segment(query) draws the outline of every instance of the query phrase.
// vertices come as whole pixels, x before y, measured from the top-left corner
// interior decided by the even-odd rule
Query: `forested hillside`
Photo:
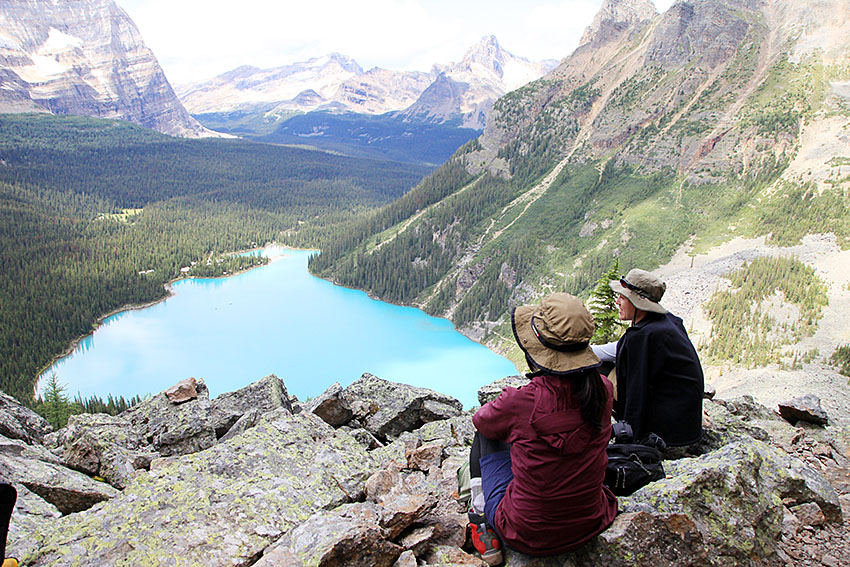
[[[407,215],[396,215],[395,203],[349,229],[352,237],[327,250],[310,265],[319,274],[398,302],[418,305],[433,314],[448,316],[468,334],[503,351],[512,347],[508,313],[511,307],[550,291],[564,290],[586,297],[596,280],[618,259],[623,272],[633,267],[652,269],[662,265],[687,242],[694,253],[734,237],[766,236],[772,244],[799,243],[806,234],[831,233],[842,247],[850,247],[850,142],[847,138],[850,103],[845,86],[850,78],[850,44],[823,29],[837,8],[832,1],[810,12],[792,2],[708,1],[676,4],[665,14],[625,15],[626,3],[607,2],[581,46],[551,74],[503,97],[496,104],[482,136],[466,145],[432,177],[402,199],[410,205]],[[429,182],[443,178],[439,193],[427,189]]]
[[[30,396],[37,373],[76,338],[91,331],[98,318],[125,305],[146,303],[165,296],[164,283],[179,276],[216,276],[244,269],[260,260],[227,254],[273,241],[286,242],[297,228],[338,222],[393,200],[415,185],[428,170],[421,167],[348,158],[320,152],[230,140],[187,140],[168,137],[124,123],[75,117],[52,117],[41,115],[0,115],[0,357],[0,389],[26,401]]]

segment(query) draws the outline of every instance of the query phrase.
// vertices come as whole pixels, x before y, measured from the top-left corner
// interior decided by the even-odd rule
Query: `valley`
[[[608,281],[637,267],[656,272],[668,285],[660,304],[682,318],[705,372],[701,438],[695,456],[665,459],[662,477],[618,501],[615,523],[574,552],[540,559],[505,549],[510,566],[840,566],[847,558],[850,496],[850,6],[847,0],[677,0],[659,12],[651,0],[603,0],[576,48],[558,61],[533,62],[507,52],[487,34],[455,63],[437,63],[427,73],[363,67],[338,52],[265,69],[245,64],[206,81],[172,87],[132,20],[115,0],[6,0],[0,8],[0,479],[18,490],[8,547],[28,565],[367,565],[484,565],[468,544],[468,506],[460,503],[459,465],[469,461],[474,409],[528,378],[510,375],[526,367],[511,326],[512,310],[554,292],[571,292],[589,305],[609,291]],[[107,368],[107,379],[73,400],[56,374],[47,376],[43,397],[33,395],[37,378],[73,345],[95,352],[93,332],[106,314],[153,304],[98,331],[117,331],[104,358],[79,356],[76,380],[99,379],[93,367]],[[242,251],[289,246],[297,271]],[[289,5],[274,32],[293,32],[297,10]],[[415,333],[433,325],[452,337],[443,343]],[[493,3],[487,12],[518,17],[522,10]],[[143,329],[137,322],[173,307],[172,314]],[[205,13],[189,13],[182,25],[203,26]],[[383,14],[357,5],[356,12],[378,22]],[[163,302],[172,283],[182,301]],[[322,294],[300,295],[299,287],[321,287]],[[102,384],[129,386],[117,396]]]
[[[850,26],[830,2],[807,11],[789,0],[735,0],[677,3],[659,14],[650,1],[605,2],[574,52],[559,62],[534,63],[506,52],[493,36],[484,37],[456,63],[435,65],[431,73],[364,69],[339,53],[275,68],[240,67],[211,80],[175,88],[183,103],[209,130],[191,127],[193,136],[237,136],[263,143],[223,139],[193,141],[158,138],[148,131],[33,115],[2,122],[4,205],[17,224],[5,230],[8,246],[33,232],[39,241],[61,241],[54,249],[74,266],[97,265],[105,278],[108,253],[127,264],[106,300],[74,317],[73,331],[60,331],[61,340],[5,376],[4,388],[16,389],[70,337],[80,335],[101,314],[126,303],[156,299],[162,283],[181,274],[214,275],[240,268],[225,253],[270,242],[323,249],[309,264],[315,274],[382,299],[450,318],[464,334],[521,363],[510,336],[509,309],[551,291],[567,291],[584,297],[616,259],[623,271],[638,266],[669,274],[672,301],[680,279],[696,290],[681,308],[717,381],[735,390],[741,383],[728,377],[767,368],[798,374],[791,381],[822,371],[841,384],[828,362],[850,338],[830,321],[840,321],[844,276],[825,272],[848,246],[850,164],[848,46],[839,32]],[[743,364],[723,360],[710,306],[722,301],[736,270],[754,270],[763,256],[790,258],[827,286],[828,301],[794,342],[754,339]],[[776,274],[775,289],[746,309],[800,310],[782,291],[790,285]],[[52,273],[31,259],[39,247],[16,250],[9,274]],[[127,50],[144,53],[144,45],[131,29],[122,39]],[[156,253],[141,253],[140,244],[155,233]],[[22,83],[3,96],[18,109]],[[103,46],[86,54],[91,65],[105,57]],[[68,101],[41,109],[75,113]],[[748,249],[726,254],[729,243],[750,243]],[[693,262],[687,271],[673,269],[685,256]],[[112,10],[110,2],[98,0],[90,9]],[[787,323],[771,322],[770,338]],[[38,33],[51,37],[49,17]],[[124,117],[151,126],[151,118]],[[33,49],[21,39],[15,49]],[[22,0],[17,11],[33,9]]]

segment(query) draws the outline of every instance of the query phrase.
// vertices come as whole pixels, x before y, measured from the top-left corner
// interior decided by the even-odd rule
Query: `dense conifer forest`
[[[165,282],[184,276],[215,277],[245,269],[263,260],[231,254],[273,241],[314,245],[309,228],[348,220],[403,195],[430,171],[425,167],[344,157],[324,152],[224,139],[190,140],[173,138],[125,123],[68,116],[0,115],[0,353],[0,389],[30,403],[37,374],[79,337],[92,331],[99,318],[122,307],[160,300],[166,295]],[[98,400],[78,400],[81,405],[100,406]]]

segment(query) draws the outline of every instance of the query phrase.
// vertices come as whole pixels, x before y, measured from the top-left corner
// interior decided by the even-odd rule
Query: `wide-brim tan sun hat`
[[[638,309],[645,311],[664,314],[668,311],[659,303],[666,289],[666,283],[650,272],[639,269],[632,269],[623,277],[618,280],[612,280],[608,283],[613,291],[626,297]]]
[[[565,374],[585,368],[598,366],[601,362],[588,345],[595,329],[593,318],[585,306],[578,298],[566,293],[556,293],[543,298],[539,305],[518,306],[512,313],[512,326],[517,343],[531,361],[542,370],[555,374]]]

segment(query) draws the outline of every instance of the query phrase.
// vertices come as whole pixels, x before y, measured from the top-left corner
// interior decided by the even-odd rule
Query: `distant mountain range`
[[[487,36],[469,49],[460,62],[446,65],[435,64],[430,72],[395,71],[377,68],[364,71],[353,59],[337,53],[271,69],[241,67],[209,80],[176,87],[177,94],[192,115],[262,112],[266,119],[287,118],[293,114],[313,111],[340,112],[374,115],[397,112],[406,119],[430,123],[457,123],[460,127],[481,130],[484,126],[487,112],[497,98],[551,71],[558,63],[553,60],[535,62],[513,55],[502,48],[494,36]]]
[[[498,97],[554,69],[556,61],[532,62],[504,51],[494,36],[485,37],[465,54],[460,63],[437,64],[428,72],[404,72],[375,68],[365,71],[352,59],[337,53],[271,69],[243,66],[207,81],[172,88],[152,52],[145,45],[133,21],[113,0],[72,0],[48,3],[38,0],[6,0],[0,4],[0,112],[48,112],[56,114],[74,114],[125,120],[169,134],[190,137],[217,135],[212,130],[271,142],[307,144],[359,155],[438,164],[485,125],[487,113]],[[346,124],[357,123],[356,129],[373,133],[335,136],[337,117],[344,114]],[[294,116],[319,113],[282,130],[278,127]],[[395,144],[397,134],[407,136],[403,144]]]
[[[0,4],[0,112],[48,112],[56,114],[73,114],[125,120],[169,134],[190,137],[212,135],[186,112],[169,84],[154,55],[145,45],[135,25],[126,13],[112,0],[64,0],[58,3],[39,0],[3,0]]]
[[[461,145],[480,134],[494,102],[506,93],[544,75],[558,65],[555,60],[532,62],[505,51],[494,36],[487,36],[469,49],[459,63],[444,65],[435,64],[430,72],[406,72],[375,68],[365,71],[353,60],[343,55],[334,54],[272,69],[241,67],[207,81],[176,87],[179,97],[195,118],[210,129],[264,142],[313,146],[357,156],[437,165],[444,162]]]

